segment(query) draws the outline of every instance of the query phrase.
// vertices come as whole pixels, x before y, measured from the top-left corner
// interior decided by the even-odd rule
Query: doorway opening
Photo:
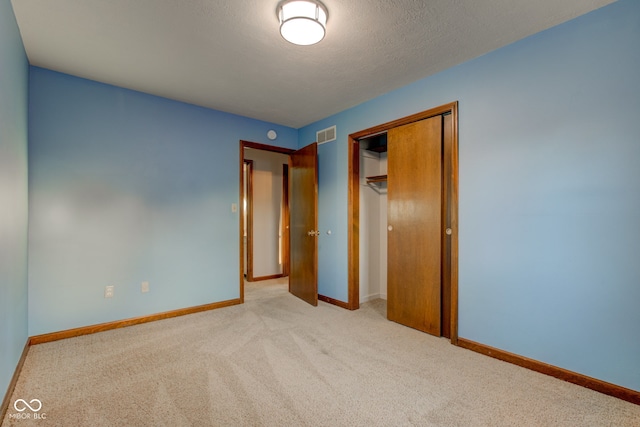
[[[355,309],[371,295],[387,299],[387,314],[389,319],[434,335],[448,337],[455,345],[457,338],[458,300],[457,296],[458,254],[458,120],[457,101],[404,118],[377,126],[349,135],[349,194],[348,231],[349,259],[348,308]],[[373,205],[374,212],[367,211]]]
[[[297,150],[244,141],[240,141],[240,197],[242,209],[240,217],[240,302],[244,303],[245,281],[267,280],[282,277],[288,277],[288,287],[290,293],[312,305],[317,305],[318,232],[317,227],[318,205],[318,167],[317,144],[313,143]],[[268,159],[272,167],[265,169],[267,177],[264,181],[267,185],[258,191],[258,172],[261,168],[258,159]],[[267,255],[267,265],[275,269],[275,273],[262,273],[257,270],[257,255]],[[258,195],[267,201],[271,200],[271,208],[259,213]],[[258,222],[266,223],[267,227],[258,232]],[[277,174],[282,178],[275,183],[272,176]],[[260,247],[259,238],[268,243]]]
[[[240,221],[240,300],[244,302],[244,282],[255,282],[287,277],[289,273],[289,180],[289,156],[294,150],[245,141],[240,141],[240,156],[241,160],[240,189],[241,210]]]

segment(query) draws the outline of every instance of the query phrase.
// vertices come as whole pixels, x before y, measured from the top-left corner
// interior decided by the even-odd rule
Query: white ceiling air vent
[[[334,124],[334,126],[318,131],[316,135],[316,140],[318,144],[322,144],[328,142],[336,140],[336,127]]]

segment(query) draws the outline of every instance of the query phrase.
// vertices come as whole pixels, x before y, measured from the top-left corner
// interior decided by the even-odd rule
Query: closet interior
[[[380,298],[386,300],[387,295],[387,132],[359,140],[360,164],[360,232],[359,236],[360,260],[360,303]]]

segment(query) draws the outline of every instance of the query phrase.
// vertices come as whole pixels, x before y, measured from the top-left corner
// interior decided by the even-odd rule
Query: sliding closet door
[[[388,319],[437,336],[441,334],[441,284],[442,182],[442,115],[388,130]]]

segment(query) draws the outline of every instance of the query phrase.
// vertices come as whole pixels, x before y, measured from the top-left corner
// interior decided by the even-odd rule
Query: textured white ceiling
[[[298,128],[425,77],[433,74],[610,3],[615,0],[324,0],[329,12],[326,39],[314,46],[300,47],[289,44],[279,36],[275,0],[11,0],[30,63],[44,68],[236,114]]]

